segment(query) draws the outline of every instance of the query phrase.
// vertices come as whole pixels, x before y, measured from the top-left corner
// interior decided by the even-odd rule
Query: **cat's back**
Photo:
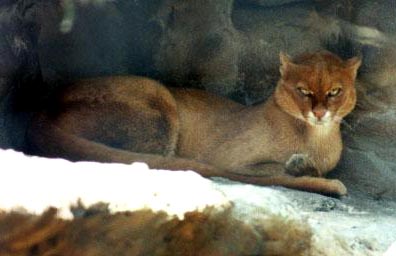
[[[239,111],[245,108],[245,106],[229,99],[225,97],[219,96],[203,90],[188,88],[168,88],[176,101],[180,111],[185,111],[199,113],[206,113],[208,116],[210,113],[221,114],[234,113],[235,111]]]
[[[60,93],[59,101],[62,103],[79,102],[83,102],[87,103],[92,102],[98,103],[108,101],[119,101],[133,103],[145,102],[154,105],[160,105],[165,102],[177,106],[180,111],[199,112],[232,112],[243,108],[244,106],[238,103],[223,97],[197,89],[186,88],[166,87],[159,82],[148,78],[136,76],[111,76],[107,77],[92,78],[80,80],[72,84]]]
[[[60,95],[59,99],[62,103],[79,101],[94,102],[117,100],[128,102],[135,101],[154,101],[160,97],[168,101],[172,101],[172,97],[168,90],[160,83],[154,80],[147,78],[135,76],[112,76],[106,77],[92,78],[80,80],[74,83],[69,86],[58,95]]]

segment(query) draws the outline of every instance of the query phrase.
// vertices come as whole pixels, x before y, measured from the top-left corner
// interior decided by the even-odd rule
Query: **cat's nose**
[[[325,108],[315,108],[312,110],[315,117],[319,120],[321,120],[325,115],[327,111]]]

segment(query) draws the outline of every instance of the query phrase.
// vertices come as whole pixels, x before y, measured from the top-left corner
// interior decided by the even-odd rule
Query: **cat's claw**
[[[285,168],[287,173],[294,176],[298,177],[299,176],[307,176],[320,177],[321,175],[319,171],[314,167],[314,165],[311,160],[307,154],[293,154],[286,163]]]

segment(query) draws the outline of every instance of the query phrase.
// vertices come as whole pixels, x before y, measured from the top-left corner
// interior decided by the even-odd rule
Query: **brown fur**
[[[36,153],[52,157],[62,157],[72,160],[90,160],[104,162],[117,162],[130,163],[136,161],[146,161],[151,168],[192,169],[205,176],[219,176],[250,183],[264,185],[278,185],[321,193],[342,195],[347,191],[339,180],[327,180],[320,177],[335,167],[340,158],[342,147],[340,132],[340,123],[343,117],[353,110],[356,100],[354,82],[360,61],[357,57],[344,61],[327,51],[301,56],[292,61],[286,55],[281,54],[281,76],[273,96],[265,103],[250,108],[223,98],[201,91],[190,89],[168,89],[153,80],[137,77],[113,77],[84,80],[68,88],[62,95],[57,105],[49,113],[41,113],[33,122],[28,134],[32,146]],[[336,91],[341,88],[334,97],[329,96],[331,91]],[[311,95],[304,96],[301,88]]]
[[[155,213],[149,210],[112,214],[102,211],[95,210],[91,214],[88,208],[83,216],[69,221],[56,218],[56,209],[50,209],[41,216],[35,216],[13,212],[5,214],[0,212],[0,255],[9,256],[63,256],[139,255],[199,256],[214,255],[276,255],[281,256],[296,255],[308,255],[311,248],[311,230],[307,224],[289,220],[276,216],[270,216],[253,224],[247,224],[234,218],[231,209],[220,211],[209,208],[201,212],[194,212],[186,213],[184,220],[169,216],[163,212]]]

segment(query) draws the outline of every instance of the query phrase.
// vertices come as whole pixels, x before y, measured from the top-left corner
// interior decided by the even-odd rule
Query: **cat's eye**
[[[330,97],[334,97],[338,96],[341,92],[342,89],[340,87],[336,87],[327,92],[327,96]]]
[[[308,97],[313,95],[313,92],[309,90],[302,87],[297,87],[297,90],[304,96]]]

